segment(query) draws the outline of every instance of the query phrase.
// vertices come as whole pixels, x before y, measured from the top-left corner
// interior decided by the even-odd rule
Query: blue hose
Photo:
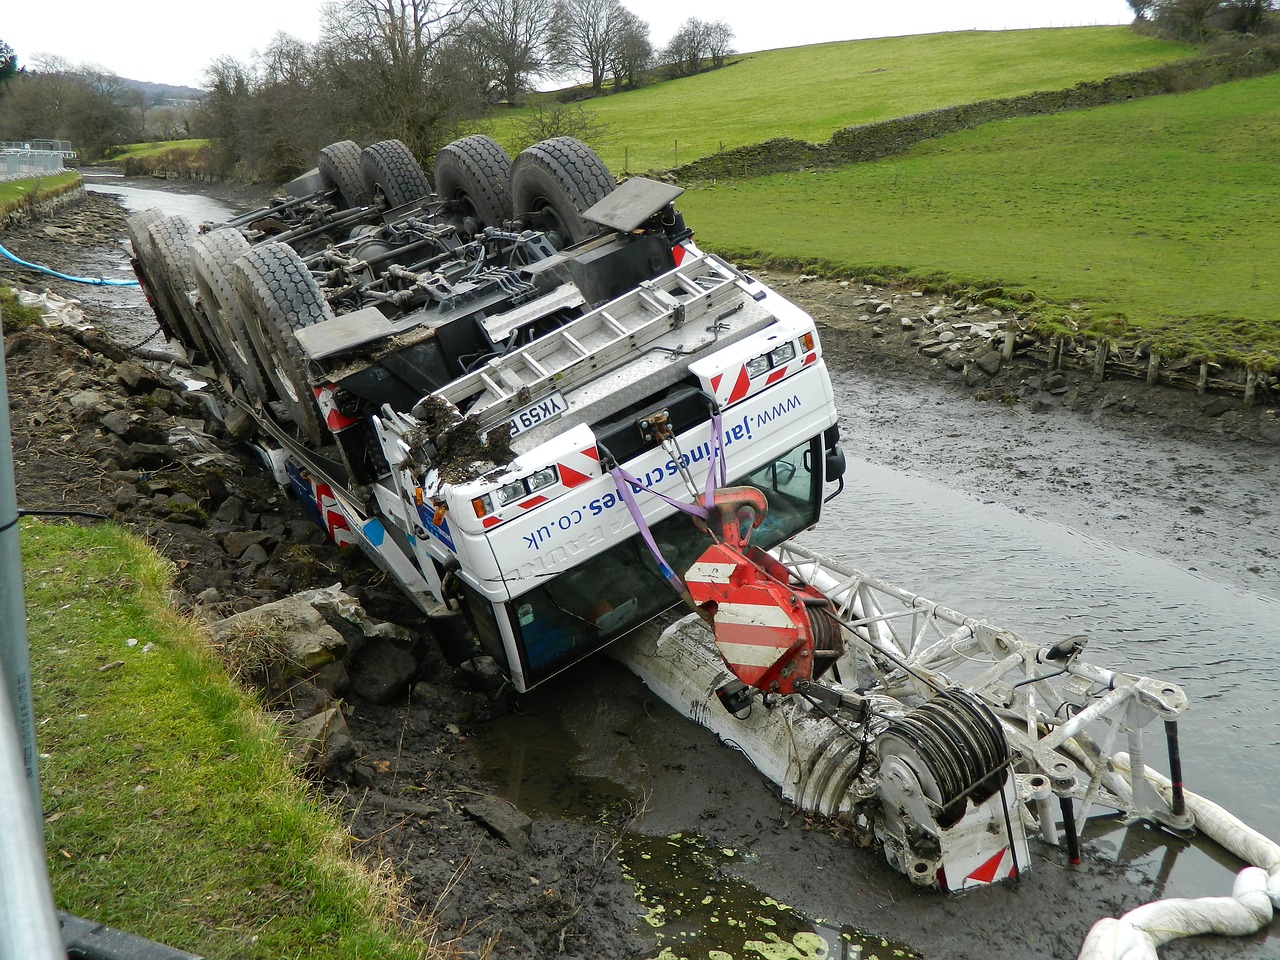
[[[27,268],[33,269],[41,273],[61,279],[77,283],[100,286],[138,286],[138,280],[124,280],[100,278],[74,277],[24,260],[15,255],[2,245],[0,245],[0,255],[15,263]]]

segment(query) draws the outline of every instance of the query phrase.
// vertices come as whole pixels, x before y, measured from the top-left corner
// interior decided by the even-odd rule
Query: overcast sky
[[[204,69],[224,54],[246,62],[280,30],[309,43],[317,40],[322,0],[217,0],[213,2],[133,0],[58,0],[49,4],[25,0],[7,0],[0,22],[0,38],[16,51],[21,65],[34,66],[41,54],[57,54],[74,65],[96,65],[125,78],[177,85],[202,86]],[[1054,4],[1043,0],[875,0],[700,0],[624,0],[624,5],[650,24],[654,45],[663,46],[688,17],[727,21],[735,30],[735,49],[744,52],[838,40],[975,29],[996,29],[1129,23],[1133,16],[1125,0],[1063,0]]]

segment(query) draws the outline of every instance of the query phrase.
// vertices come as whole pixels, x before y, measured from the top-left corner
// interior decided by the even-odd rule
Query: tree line
[[[402,139],[424,162],[497,104],[514,103],[548,79],[584,81],[563,96],[581,99],[633,88],[656,78],[678,77],[724,66],[733,50],[733,29],[727,22],[688,18],[662,50],[653,47],[649,24],[616,0],[337,0],[324,8],[319,41],[311,45],[281,32],[248,64],[225,56],[206,68],[206,96],[196,105],[156,105],[108,71],[47,58],[30,68],[20,66],[15,52],[0,39],[0,140],[70,139],[84,158],[95,161],[120,144],[191,137],[211,140],[210,173],[279,182],[312,165],[319,146],[341,140]],[[1271,26],[1277,0],[1128,0],[1139,28],[1176,39],[1203,41],[1214,33],[1261,34]],[[555,105],[537,110],[529,128],[542,136],[585,133],[584,116]]]
[[[1137,25],[1149,28],[1155,34],[1172,39],[1193,42],[1203,42],[1217,33],[1258,36],[1269,32],[1273,27],[1268,15],[1276,9],[1276,0],[1128,0]]]
[[[424,160],[497,104],[514,103],[547,80],[584,81],[572,96],[585,98],[637,87],[658,76],[681,76],[724,66],[732,52],[733,30],[729,23],[688,19],[665,49],[653,47],[649,24],[616,0],[340,0],[323,8],[319,41],[311,45],[281,32],[249,63],[223,56],[205,70],[206,95],[194,109],[151,107],[108,71],[50,60],[19,70],[15,53],[0,41],[0,139],[69,138],[88,160],[103,156],[112,146],[154,139],[197,137],[210,139],[217,171],[252,178],[280,181],[313,164],[317,147],[339,140],[401,139]],[[567,115],[553,109],[542,114],[543,126]]]

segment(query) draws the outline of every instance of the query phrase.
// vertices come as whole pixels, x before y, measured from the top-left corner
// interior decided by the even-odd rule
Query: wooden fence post
[[[1049,342],[1048,357],[1046,367],[1050,370],[1055,370],[1059,368],[1060,364],[1062,343],[1059,337],[1054,336],[1050,338]]]

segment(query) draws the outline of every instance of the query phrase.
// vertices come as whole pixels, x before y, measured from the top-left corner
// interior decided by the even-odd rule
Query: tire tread
[[[370,145],[364,149],[361,155],[361,167],[363,183],[372,197],[381,190],[391,208],[428,197],[432,192],[430,184],[417,161],[404,143],[398,140],[383,140]]]

